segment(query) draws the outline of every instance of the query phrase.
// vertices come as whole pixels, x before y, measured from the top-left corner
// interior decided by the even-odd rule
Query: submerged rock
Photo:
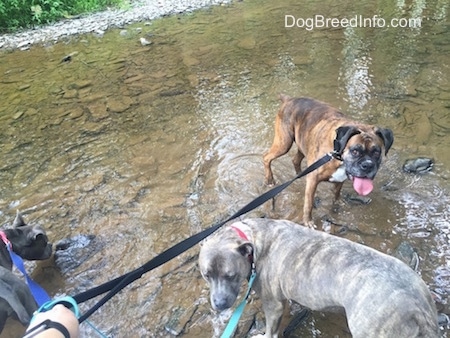
[[[185,329],[186,325],[190,322],[194,314],[197,310],[198,306],[193,306],[186,309],[180,307],[173,310],[171,316],[169,320],[164,327],[166,331],[172,335],[177,336],[181,335]]]
[[[419,262],[419,257],[416,251],[410,244],[406,242],[402,242],[396,249],[393,255],[395,257],[399,259],[411,267],[414,271],[418,272]]]
[[[432,168],[434,164],[434,163],[433,159],[424,157],[417,157],[419,158],[410,159],[406,160],[402,168],[405,172],[410,173],[417,173],[419,174],[428,172],[433,169]]]
[[[78,267],[90,257],[101,249],[104,245],[99,241],[97,240],[95,235],[88,235],[80,234],[70,238],[64,239],[56,243],[54,256],[56,265],[60,270],[64,274]]]

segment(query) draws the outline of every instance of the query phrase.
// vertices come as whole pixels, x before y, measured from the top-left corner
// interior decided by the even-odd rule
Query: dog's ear
[[[382,139],[384,144],[385,150],[385,154],[386,156],[388,152],[392,145],[394,141],[394,138],[392,130],[387,128],[378,128],[378,126],[375,130],[376,135]]]
[[[345,148],[346,145],[349,139],[353,136],[362,132],[359,129],[354,126],[342,126],[336,129],[336,137],[334,141],[334,149],[337,153],[341,154]]]
[[[281,93],[280,92],[279,97],[280,101],[283,103],[291,99],[291,97],[285,94]]]
[[[17,210],[17,213],[13,223],[13,227],[16,227],[25,226],[26,224],[19,210]]]
[[[246,242],[242,244],[237,249],[242,256],[247,257],[253,256],[254,249],[252,244],[250,242]]]

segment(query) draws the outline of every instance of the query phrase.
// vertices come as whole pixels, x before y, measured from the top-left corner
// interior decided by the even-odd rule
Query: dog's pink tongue
[[[355,191],[360,195],[364,196],[369,194],[373,189],[373,183],[371,179],[365,178],[354,177],[353,180],[353,186]]]

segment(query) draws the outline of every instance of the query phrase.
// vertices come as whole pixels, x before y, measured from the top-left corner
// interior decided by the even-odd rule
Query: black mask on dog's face
[[[356,144],[351,146],[346,153],[344,162],[347,174],[356,177],[367,178],[373,180],[378,170],[381,163],[381,149],[378,145],[374,145],[366,149],[362,144]]]

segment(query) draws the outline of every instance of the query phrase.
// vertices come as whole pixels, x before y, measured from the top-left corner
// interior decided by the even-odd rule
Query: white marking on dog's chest
[[[347,179],[347,175],[345,170],[345,166],[343,165],[341,165],[331,176],[329,179],[329,182],[343,182]]]

